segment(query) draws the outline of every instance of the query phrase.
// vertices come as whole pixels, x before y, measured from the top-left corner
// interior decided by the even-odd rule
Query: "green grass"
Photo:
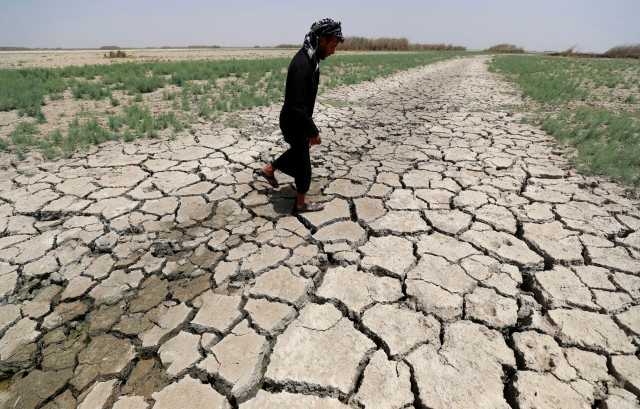
[[[22,114],[32,116],[40,122],[46,120],[41,110],[45,96],[59,98],[65,90],[70,90],[75,99],[90,100],[107,100],[113,108],[123,106],[121,114],[97,113],[107,121],[104,126],[95,118],[84,118],[82,113],[71,125],[67,134],[56,133],[46,136],[30,135],[21,128],[17,144],[13,141],[0,149],[11,149],[12,143],[23,152],[31,148],[42,149],[48,157],[69,154],[88,145],[114,139],[133,140],[143,137],[157,137],[159,131],[172,127],[174,134],[182,130],[199,117],[210,119],[223,113],[272,104],[283,99],[286,71],[290,58],[274,58],[270,59],[133,63],[41,69],[0,70],[0,112],[16,109]],[[339,86],[354,84],[464,54],[459,52],[428,51],[424,52],[348,55],[336,55],[321,64],[321,77],[320,92]],[[153,116],[148,108],[142,106],[143,94],[162,89],[169,85],[179,86],[177,91],[162,90],[162,100],[171,101],[172,111]],[[133,97],[133,104],[113,97],[113,91],[121,91]]]
[[[19,155],[31,149],[37,149],[50,159],[62,156],[67,156],[79,150],[110,140],[120,140],[131,141],[141,138],[152,138],[157,136],[159,131],[171,129],[175,132],[183,130],[185,125],[171,112],[153,116],[148,108],[135,105],[127,107],[121,115],[110,115],[107,119],[107,126],[102,126],[96,117],[91,113],[83,113],[73,120],[69,126],[68,132],[64,134],[58,129],[45,136],[39,135],[36,124],[29,122],[20,123],[10,135],[11,145],[10,145],[0,139],[0,150],[6,150],[12,146]]]
[[[23,122],[18,124],[14,131],[10,135],[11,142],[15,145],[23,145],[21,146],[33,145],[37,140],[38,129],[36,124],[29,122]]]
[[[543,123],[543,129],[561,141],[576,147],[578,152],[576,163],[583,172],[608,175],[634,186],[640,186],[640,113],[618,112],[586,107],[582,107],[575,110],[564,110],[557,114],[546,118]]]
[[[111,98],[111,93],[110,89],[106,87],[101,83],[94,83],[83,81],[74,81],[71,86],[72,93],[74,98],[78,99],[99,100],[106,98]]]
[[[636,96],[630,93],[620,101],[620,93],[624,91],[631,92],[640,80],[640,62],[632,60],[585,59],[531,56],[498,56],[492,61],[491,70],[502,73],[519,85],[525,95],[537,102],[532,113],[532,120],[541,125],[545,131],[554,136],[561,142],[575,147],[577,151],[576,165],[582,172],[609,176],[632,186],[640,186],[640,107]],[[624,109],[620,109],[620,103],[624,104]]]
[[[636,60],[622,60],[548,57],[538,56],[514,56],[506,55],[494,58],[490,66],[491,71],[503,73],[520,86],[526,95],[541,103],[557,104],[573,101],[585,101],[593,98],[600,97],[606,100],[614,100],[614,89],[628,89],[630,82],[637,82],[640,77],[640,62]]]

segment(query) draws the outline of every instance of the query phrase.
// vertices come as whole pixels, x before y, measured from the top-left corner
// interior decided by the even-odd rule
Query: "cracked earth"
[[[509,85],[487,71],[485,56],[443,62],[323,95],[316,113],[324,144],[311,150],[314,169],[311,198],[326,203],[325,211],[293,217],[288,215],[294,193],[287,177],[279,174],[281,188],[273,190],[251,173],[286,148],[277,129],[278,105],[242,113],[246,126],[238,129],[204,122],[176,141],[143,141],[132,144],[111,143],[64,161],[11,163],[8,157],[1,157],[0,202],[0,370],[0,406],[4,408],[91,409],[260,408],[501,409],[640,409],[640,217],[639,202],[625,196],[625,188],[606,180],[577,174],[553,139],[508,110],[522,100]]]

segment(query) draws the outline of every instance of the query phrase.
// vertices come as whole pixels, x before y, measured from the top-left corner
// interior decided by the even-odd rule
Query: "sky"
[[[414,43],[447,43],[466,46],[470,49],[483,49],[499,43],[512,43],[532,51],[562,50],[574,46],[580,51],[602,52],[615,45],[640,43],[640,0],[490,0],[371,0],[365,1],[221,0],[0,0],[0,46],[93,48],[109,45],[125,47],[208,45],[233,46],[272,46],[278,44],[299,44],[313,21],[327,16],[342,21],[343,33],[347,36],[386,37],[405,37]]]

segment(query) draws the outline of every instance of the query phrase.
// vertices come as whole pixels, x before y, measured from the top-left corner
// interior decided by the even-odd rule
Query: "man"
[[[257,173],[263,177],[274,187],[279,186],[273,171],[278,170],[294,178],[297,194],[292,213],[296,214],[302,212],[319,211],[323,209],[319,203],[307,203],[304,198],[310,187],[311,176],[310,145],[317,145],[321,143],[319,131],[312,118],[318,88],[319,76],[319,61],[324,59],[335,53],[338,43],[344,41],[341,29],[341,23],[327,18],[314,23],[306,36],[302,47],[293,58],[288,68],[285,91],[285,100],[280,114],[279,123],[285,140],[291,147],[272,163],[268,164]]]

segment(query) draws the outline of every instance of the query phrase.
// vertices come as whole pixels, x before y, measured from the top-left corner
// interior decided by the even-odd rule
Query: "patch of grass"
[[[112,115],[108,117],[108,125],[110,130],[116,132],[121,128],[124,123],[124,119],[120,116]]]
[[[124,89],[131,92],[142,93],[149,93],[161,88],[165,85],[165,81],[163,78],[153,75],[145,75],[141,76],[132,76],[127,78],[123,81],[123,85]]]
[[[123,123],[131,130],[135,132],[139,137],[148,136],[155,130],[154,123],[154,119],[151,114],[149,108],[136,105],[132,105],[124,109]]]
[[[504,74],[521,87],[525,95],[534,99],[532,121],[542,125],[543,129],[560,141],[576,148],[577,154],[575,161],[577,168],[584,172],[607,175],[634,186],[640,186],[640,108],[634,95],[630,94],[628,83],[640,79],[640,63],[630,60],[616,60],[530,56],[500,56],[493,59],[490,69]],[[628,95],[624,100],[625,106],[620,106],[620,93]]]
[[[541,103],[557,104],[572,101],[581,101],[592,98],[596,95],[602,97],[607,101],[613,101],[617,98],[614,91],[618,89],[624,89],[630,78],[637,80],[640,76],[640,63],[632,60],[617,60],[574,58],[564,58],[537,56],[512,56],[506,55],[494,58],[490,66],[491,71],[503,73],[520,86],[526,95]],[[609,90],[600,90],[601,86]]]
[[[543,129],[563,142],[576,147],[578,154],[576,161],[579,169],[586,172],[609,175],[631,185],[640,186],[640,113],[616,112],[586,107],[581,107],[574,111],[570,110],[563,110],[559,113],[545,119],[543,123]]]
[[[36,124],[29,122],[20,122],[9,136],[13,144],[17,146],[30,146],[34,145],[37,141],[36,136],[39,132]]]
[[[79,149],[85,148],[89,146],[99,144],[111,140],[117,139],[116,135],[102,127],[95,118],[93,118],[81,123],[76,119],[69,125],[69,129],[67,135],[61,142],[61,148],[64,153],[70,154]]]
[[[210,104],[208,98],[203,98],[199,101],[198,106],[198,116],[199,116],[203,118],[208,119],[212,116],[213,110],[213,109]]]
[[[155,120],[155,128],[161,130],[168,129],[166,128],[173,127],[174,131],[179,132],[184,129],[184,125],[179,121],[174,112],[168,112],[166,113],[162,113],[157,116]]]
[[[31,69],[9,70],[0,70],[0,111],[6,111],[17,109],[21,115],[25,115],[34,116],[41,112],[41,106],[43,105],[45,95],[63,92],[66,87],[65,81],[49,69]]]
[[[111,98],[111,92],[104,84],[97,82],[95,83],[83,81],[76,81],[72,84],[71,88],[74,98],[79,99],[100,100],[106,98]]]
[[[571,75],[570,69],[566,66],[572,62],[557,59],[523,56],[502,56],[492,61],[491,70],[504,73],[520,86],[526,95],[541,103],[560,103],[575,100],[584,100],[589,96],[589,92],[580,86],[580,80]]]

